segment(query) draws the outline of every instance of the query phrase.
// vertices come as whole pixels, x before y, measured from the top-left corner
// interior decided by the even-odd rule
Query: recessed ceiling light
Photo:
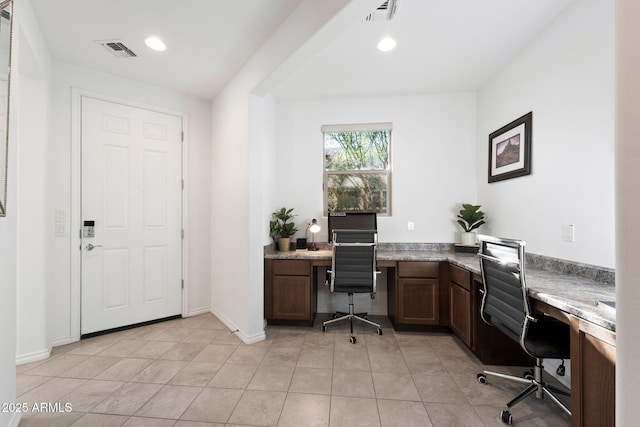
[[[396,42],[393,38],[389,37],[386,37],[381,40],[380,41],[377,46],[378,50],[385,52],[392,50],[396,47]]]
[[[145,44],[150,48],[157,51],[164,51],[166,50],[166,46],[164,42],[158,38],[156,37],[147,37],[149,38],[145,39]]]

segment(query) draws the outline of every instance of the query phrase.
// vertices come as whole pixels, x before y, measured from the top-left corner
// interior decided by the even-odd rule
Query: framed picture
[[[532,123],[532,111],[493,132],[489,136],[488,181],[490,183],[526,175],[531,174],[531,145],[532,137],[531,133]]]

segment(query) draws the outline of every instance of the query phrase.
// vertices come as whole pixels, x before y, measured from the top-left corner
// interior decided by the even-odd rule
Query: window
[[[322,126],[324,145],[324,206],[328,212],[355,211],[375,212],[384,216],[390,216],[390,186],[391,178],[390,147],[392,123],[375,123],[373,124],[336,125]]]

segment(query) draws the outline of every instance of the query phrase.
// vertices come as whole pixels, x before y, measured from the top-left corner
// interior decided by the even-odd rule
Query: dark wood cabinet
[[[265,261],[265,316],[268,324],[312,325],[314,320],[316,308],[316,294],[312,263],[307,260],[290,260],[269,259]]]
[[[440,301],[439,262],[419,261],[398,261],[397,268],[396,288],[394,292],[395,309],[396,317],[395,321],[397,325],[440,325]]]
[[[615,426],[615,372],[616,356],[615,333],[574,317],[571,320],[571,363],[572,391],[571,401],[573,426],[588,427],[593,426],[604,427]]]
[[[472,319],[471,278],[471,273],[466,270],[451,264],[449,264],[449,325],[451,329],[468,347],[472,347],[471,340]]]

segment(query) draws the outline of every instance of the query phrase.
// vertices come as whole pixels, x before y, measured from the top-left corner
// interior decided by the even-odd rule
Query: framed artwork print
[[[521,117],[493,132],[489,136],[488,181],[490,183],[513,178],[530,174],[531,170],[532,112],[530,112]]]

